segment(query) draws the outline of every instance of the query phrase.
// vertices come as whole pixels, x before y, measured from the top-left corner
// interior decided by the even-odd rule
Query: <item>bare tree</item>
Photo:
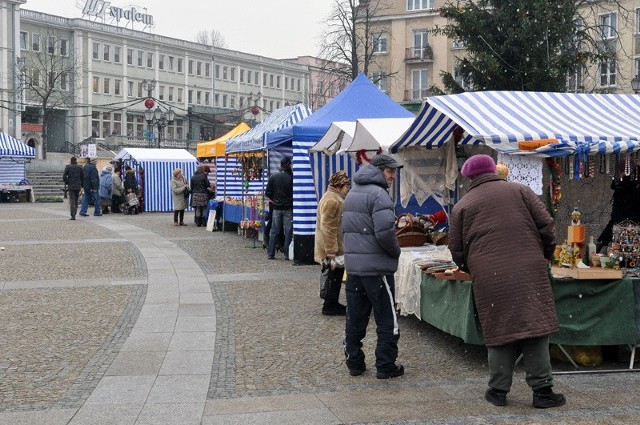
[[[375,45],[382,33],[388,32],[388,28],[374,21],[380,14],[382,10],[389,8],[388,0],[334,0],[333,8],[326,20],[326,24],[323,32],[320,56],[327,61],[338,64],[325,70],[330,74],[353,81],[361,71],[368,75],[371,64],[375,62],[374,49]]]
[[[196,33],[194,42],[209,46],[221,48],[226,48],[226,42],[222,34],[218,31],[214,29],[209,30],[201,30]]]
[[[48,143],[48,129],[57,111],[73,109],[78,80],[77,76],[80,75],[77,59],[66,34],[50,29],[43,34],[32,34],[32,45],[29,53],[22,58],[21,69],[21,85],[26,94],[26,104],[38,105],[42,117],[42,148],[43,158],[46,158]]]

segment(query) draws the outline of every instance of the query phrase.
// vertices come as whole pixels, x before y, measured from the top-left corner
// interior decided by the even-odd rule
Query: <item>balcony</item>
[[[427,97],[431,95],[428,89],[412,89],[410,90],[405,90],[404,92],[404,96],[403,101],[407,102],[410,101],[420,101],[420,102],[426,98]]]
[[[423,47],[413,47],[405,49],[405,62],[410,63],[416,63],[433,62],[433,51],[430,45]]]

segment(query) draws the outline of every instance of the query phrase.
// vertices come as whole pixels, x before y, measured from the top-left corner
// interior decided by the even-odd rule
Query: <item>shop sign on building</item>
[[[83,15],[90,16],[94,16],[103,20],[108,19],[114,20],[117,22],[124,20],[130,21],[132,24],[136,22],[142,23],[148,26],[153,26],[153,16],[146,13],[141,13],[141,8],[137,8],[133,6],[128,6],[127,9],[114,6],[109,1],[99,0],[80,0],[77,4],[82,10]]]

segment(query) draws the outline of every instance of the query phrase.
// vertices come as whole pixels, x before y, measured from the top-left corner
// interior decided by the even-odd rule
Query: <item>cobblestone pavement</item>
[[[154,213],[81,218],[69,222],[66,204],[0,204],[0,291],[0,424],[127,423],[226,424],[230,423],[317,424],[364,423],[397,424],[630,424],[640,422],[639,374],[631,373],[556,376],[556,387],[568,396],[568,406],[550,410],[532,410],[530,392],[524,383],[524,372],[518,368],[507,408],[492,407],[482,399],[487,380],[486,349],[468,345],[412,317],[400,317],[399,361],[406,366],[406,376],[391,380],[377,380],[372,370],[357,378],[347,375],[341,348],[344,318],[320,315],[321,301],[317,294],[319,266],[295,266],[281,258],[269,262],[259,241],[257,247],[234,231],[212,232],[193,226],[190,212],[187,227],[173,227],[171,213]],[[177,333],[177,326],[196,326],[196,322],[173,322],[170,333],[163,329],[162,297],[173,297],[171,290],[160,292],[182,267],[196,267],[204,275],[215,311],[215,328],[189,343],[209,365],[193,365],[183,360],[182,369],[193,367],[209,372],[207,389],[201,397],[181,398],[186,379],[178,362],[175,372],[162,372],[172,360],[174,345],[190,333]],[[169,252],[186,253],[193,263],[163,264],[134,238],[152,234]],[[181,288],[178,311],[187,310],[192,319],[211,314],[203,292],[183,293]],[[134,345],[141,350],[143,369],[158,363],[158,371],[132,377],[131,364],[117,360]],[[139,387],[152,385],[156,385],[166,377],[169,390],[163,398],[152,390],[145,400],[136,401]],[[373,370],[375,332],[372,322],[364,346],[369,366]],[[128,379],[107,388],[115,401],[106,401],[104,385],[118,378]],[[194,269],[191,285],[198,285],[201,279]],[[153,309],[152,321],[138,318]],[[141,325],[152,329],[151,333],[137,333]],[[565,364],[556,363],[555,370],[570,370]]]

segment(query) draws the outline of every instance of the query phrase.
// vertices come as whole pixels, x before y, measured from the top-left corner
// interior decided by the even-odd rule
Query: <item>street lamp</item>
[[[160,106],[157,106],[155,110],[147,108],[144,113],[145,119],[149,127],[157,127],[158,131],[158,140],[157,147],[160,148],[161,146],[162,133],[163,133],[165,127],[172,124],[175,118],[175,113],[171,107],[165,112],[161,110]]]
[[[631,81],[631,86],[634,91],[634,93],[638,94],[640,91],[640,76],[636,75]]]

